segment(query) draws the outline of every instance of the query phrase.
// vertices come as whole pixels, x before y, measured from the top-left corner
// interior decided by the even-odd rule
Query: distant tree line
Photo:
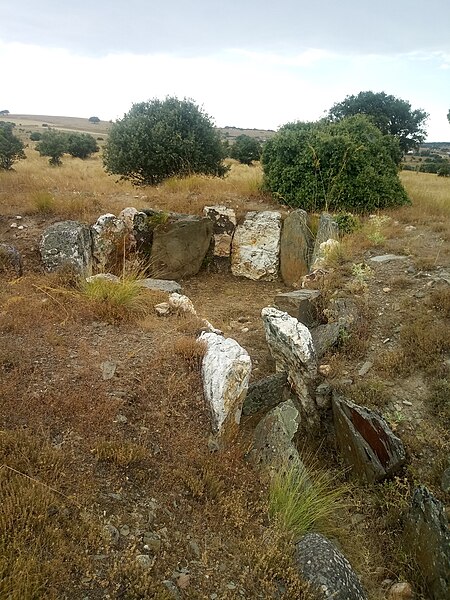
[[[91,135],[86,133],[64,132],[52,129],[48,130],[38,135],[39,139],[36,148],[40,155],[49,157],[49,163],[53,166],[58,166],[62,164],[61,158],[66,153],[74,157],[82,159],[86,159],[94,153],[99,151],[95,138]]]

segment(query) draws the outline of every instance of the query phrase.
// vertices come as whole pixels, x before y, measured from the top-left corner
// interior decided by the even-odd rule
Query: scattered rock
[[[375,256],[370,258],[370,261],[376,263],[383,263],[390,262],[398,260],[404,260],[408,258],[407,256],[396,255],[390,254],[385,254],[387,255],[383,255]]]
[[[270,352],[276,363],[277,371],[287,372],[289,381],[297,396],[306,415],[308,423],[312,425],[318,425],[318,410],[309,394],[309,384],[314,381],[317,374],[317,360],[311,335],[307,327],[289,315],[274,308],[267,307],[262,310],[262,316],[266,337]]]
[[[175,292],[170,294],[168,303],[171,309],[184,313],[192,314],[193,316],[197,316],[196,311],[192,302],[187,296],[179,294]]]
[[[442,600],[450,596],[450,533],[448,520],[441,502],[435,498],[425,486],[420,486],[414,490],[410,510],[406,521],[404,538],[405,546],[412,554],[426,583],[429,600]]]
[[[112,361],[106,361],[101,364],[102,376],[103,380],[109,380],[113,378],[115,374],[117,366],[117,363]]]
[[[22,257],[19,251],[15,246],[8,244],[4,243],[0,243],[0,270],[4,271],[8,271],[12,269],[17,277],[21,277],[23,274],[23,262]]]
[[[156,558],[145,554],[141,554],[136,556],[136,562],[138,566],[146,570],[150,570],[153,566],[155,562]]]
[[[145,545],[145,548],[154,554],[156,554],[160,551],[161,547],[161,538],[157,533],[153,532],[145,532],[143,536],[143,541]]]
[[[240,422],[242,407],[248,387],[251,370],[251,361],[247,351],[240,346],[235,340],[223,337],[214,333],[202,333],[199,339],[206,343],[207,349],[202,362],[202,372],[204,393],[211,410],[213,432],[221,437],[228,439],[233,436]]]
[[[40,242],[40,251],[42,260],[47,271],[54,271],[63,267],[68,267],[85,276],[89,276],[92,271],[92,242],[91,229],[87,225],[73,221],[62,221],[54,224],[47,228],[44,232]]]
[[[242,411],[245,416],[255,413],[262,409],[274,407],[285,399],[285,393],[287,389],[287,375],[284,371],[269,376],[263,379],[254,382],[250,385],[244,402]]]
[[[372,367],[373,366],[373,362],[369,361],[366,361],[361,367],[358,372],[358,375],[361,377],[365,376]]]
[[[317,358],[320,358],[330,349],[338,344],[340,338],[341,328],[338,322],[334,322],[317,326],[310,330]]]
[[[236,218],[235,211],[231,208],[221,205],[217,205],[213,206],[204,206],[204,215],[212,221],[214,238],[214,256],[223,257],[230,257],[232,240],[236,226]]]
[[[148,278],[144,279],[141,279],[136,282],[138,285],[147,289],[161,291],[171,293],[177,293],[181,294],[182,288],[180,284],[175,281],[171,280]]]
[[[316,533],[308,533],[295,546],[295,560],[301,576],[311,585],[311,592],[316,600],[367,600],[367,597],[356,574],[348,561],[334,545],[325,537]]]
[[[396,583],[389,588],[387,596],[387,600],[413,600],[413,592],[412,588],[410,584],[406,582],[400,582]]]
[[[282,311],[287,313],[308,327],[317,326],[319,313],[318,301],[321,295],[320,290],[308,289],[302,289],[290,292],[280,293],[275,296],[275,305]]]
[[[248,212],[243,223],[236,228],[232,246],[231,267],[233,275],[245,277],[254,280],[274,280],[278,276],[281,223],[281,214],[274,211],[264,211],[262,212]]]
[[[103,536],[106,541],[111,543],[113,544],[117,544],[119,540],[120,536],[119,532],[117,528],[111,524],[108,524],[103,527]]]
[[[329,321],[337,322],[343,329],[350,331],[359,318],[360,312],[355,302],[348,298],[332,298],[328,307],[324,312],[328,318]]]
[[[165,303],[160,303],[154,306],[156,312],[158,316],[167,316],[169,315],[171,311],[171,307],[169,303],[167,302],[163,302]]]
[[[190,583],[190,575],[188,574],[183,573],[177,578],[176,583],[178,587],[179,588],[183,590],[184,590],[188,588]]]
[[[92,227],[93,255],[97,262],[100,270],[105,271],[107,267],[115,263],[119,257],[123,254],[125,240],[127,233],[127,229],[124,221],[109,213],[100,216]]]
[[[312,236],[311,231],[307,224],[308,220],[308,215],[304,210],[299,209],[290,213],[284,221],[281,235],[280,252],[280,269],[283,280],[286,284],[296,287],[300,287],[302,277],[309,272],[309,259],[312,243]],[[287,309],[279,307],[283,310]]]
[[[312,270],[322,269],[326,267],[329,261],[331,256],[336,252],[340,245],[339,241],[334,239],[330,239],[321,243],[317,252],[317,256],[311,266]]]
[[[384,419],[373,411],[357,405],[346,399],[334,394],[332,400],[334,423],[337,445],[344,460],[358,477],[364,478],[370,483],[381,480],[390,475],[394,474],[403,464],[406,458],[404,448],[400,439],[394,435]]]

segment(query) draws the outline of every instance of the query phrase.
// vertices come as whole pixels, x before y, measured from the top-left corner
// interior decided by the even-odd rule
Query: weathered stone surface
[[[330,349],[338,343],[341,329],[339,323],[333,323],[323,324],[313,328],[310,330],[317,357],[320,358]]]
[[[215,333],[202,333],[199,339],[206,343],[206,351],[202,363],[202,374],[205,399],[210,407],[211,412],[213,432],[225,440],[232,438],[235,434],[240,421],[243,402],[247,392],[251,369],[251,360],[246,350],[233,339],[227,339]]]
[[[295,560],[301,576],[311,585],[311,592],[317,600],[368,600],[357,575],[347,560],[343,555],[328,539],[318,533],[308,533],[295,546]]]
[[[100,274],[93,275],[86,278],[86,282],[88,283],[92,283],[99,280],[110,281],[108,282],[119,283],[121,279],[117,276],[113,274],[109,273],[98,273]]]
[[[282,311],[287,313],[308,327],[312,327],[318,323],[318,300],[321,295],[320,290],[306,289],[302,289],[295,291],[277,294],[275,298],[275,305]]]
[[[257,467],[269,473],[277,472],[288,465],[300,469],[304,468],[294,441],[300,422],[300,414],[292,399],[283,402],[269,412],[259,423],[255,429],[253,447],[249,454],[249,460]]]
[[[139,212],[136,208],[132,207],[126,207],[119,213],[118,218],[122,220],[125,224],[129,232],[133,233],[134,225],[134,221],[135,215]]]
[[[412,600],[414,596],[412,588],[410,584],[406,582],[398,582],[393,585],[389,588],[387,596],[387,600]]]
[[[383,418],[371,410],[357,405],[346,399],[334,394],[332,400],[334,424],[338,449],[342,455],[344,460],[358,477],[364,478],[370,483],[382,480],[387,476],[394,474],[403,464],[406,458],[404,448],[400,439],[394,435]]]
[[[195,308],[191,300],[187,296],[174,292],[170,294],[168,303],[171,308],[185,313],[189,313],[197,317],[197,314]]]
[[[322,213],[320,217],[317,233],[316,235],[313,253],[311,261],[311,269],[319,256],[321,244],[331,239],[334,240],[339,240],[339,229],[338,225],[328,213]]]
[[[308,274],[310,253],[312,249],[312,243],[313,239],[311,231],[307,224],[308,216],[304,210],[299,209],[290,213],[284,221],[281,235],[280,254],[280,269],[283,280],[286,284],[296,287],[300,287],[302,275]]]
[[[147,289],[161,291],[171,293],[181,293],[182,289],[181,285],[178,282],[171,280],[147,278],[136,281],[136,283],[141,286]]]
[[[53,224],[44,231],[40,243],[40,251],[42,260],[45,267],[48,271],[53,271],[63,267],[69,267],[77,272],[86,276],[91,274],[92,270],[93,257],[92,252],[92,241],[91,230],[89,226],[75,221],[64,221]]]
[[[370,261],[376,263],[382,263],[394,261],[399,260],[403,260],[408,258],[407,256],[388,254],[384,255],[381,255],[370,258]]]
[[[330,257],[336,252],[340,245],[339,241],[333,239],[329,239],[324,242],[320,244],[313,262],[311,264],[311,269],[314,270],[326,268],[329,262]]]
[[[23,273],[23,262],[22,257],[20,253],[16,247],[12,245],[4,243],[0,243],[0,271],[9,271],[10,269],[14,272],[17,277],[21,277]]]
[[[151,209],[145,209],[135,213],[133,219],[133,225],[132,234],[136,242],[136,249],[142,254],[147,257],[150,255],[153,242],[153,235],[155,227],[159,224],[164,223],[168,220],[169,214],[164,212]]]
[[[324,312],[329,321],[335,321],[344,329],[350,331],[355,325],[360,317],[360,312],[355,302],[349,298],[336,298],[331,300],[329,306]]]
[[[237,222],[235,212],[232,208],[220,205],[213,206],[204,206],[204,215],[211,220],[213,224],[214,244],[214,256],[223,257],[230,257],[232,241]]]
[[[100,216],[92,227],[93,255],[100,270],[104,270],[124,252],[123,246],[126,242],[127,228],[123,220],[110,213]]]
[[[243,223],[236,228],[232,246],[231,267],[233,275],[245,277],[254,280],[274,280],[278,277],[281,224],[281,214],[274,211],[264,211],[262,212],[248,212]]]
[[[286,313],[269,307],[262,310],[262,317],[269,349],[276,363],[276,370],[288,372],[288,379],[294,390],[306,415],[309,425],[318,425],[318,413],[317,408],[309,393],[309,386],[317,376],[317,360],[311,335],[307,327]]]
[[[150,258],[150,263],[153,274],[158,277],[166,279],[180,279],[197,274],[209,249],[212,237],[212,223],[210,219],[186,215],[171,215],[167,223],[157,224],[153,231],[153,240]]]
[[[444,510],[444,506],[423,485],[415,489],[405,527],[405,547],[412,553],[426,583],[429,600],[442,600],[450,597],[450,532],[448,520]]]
[[[320,410],[327,410],[331,407],[331,403],[332,389],[330,385],[326,383],[323,383],[316,387],[316,391],[315,400],[317,405]]]
[[[245,416],[255,413],[264,408],[270,408],[275,406],[285,399],[285,393],[287,389],[287,374],[284,372],[269,375],[269,376],[254,382],[250,385],[244,402],[242,411]]]

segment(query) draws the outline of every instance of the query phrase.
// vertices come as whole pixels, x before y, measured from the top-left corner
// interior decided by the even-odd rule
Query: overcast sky
[[[450,141],[450,126],[446,118],[450,105],[450,0],[357,0],[272,0],[265,5],[264,0],[168,0],[158,3],[151,0],[105,1],[24,0],[14,3],[10,0],[0,0],[0,59],[1,71],[0,108],[15,113],[76,116],[87,117],[95,115],[105,120],[120,118],[136,102],[168,95],[192,98],[212,116],[218,126],[232,125],[240,127],[274,129],[291,120],[317,120],[334,103],[360,91],[383,91],[409,101],[413,108],[422,108],[430,114],[428,129],[430,141]]]

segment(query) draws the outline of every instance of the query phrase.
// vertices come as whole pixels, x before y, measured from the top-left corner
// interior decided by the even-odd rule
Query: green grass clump
[[[305,534],[311,531],[321,531],[326,532],[337,511],[343,507],[343,497],[347,489],[345,485],[337,483],[336,476],[331,476],[329,473],[312,468],[308,470],[305,468],[299,469],[293,466],[289,466],[277,472],[272,478],[269,493],[269,517],[285,532],[295,541]]]

